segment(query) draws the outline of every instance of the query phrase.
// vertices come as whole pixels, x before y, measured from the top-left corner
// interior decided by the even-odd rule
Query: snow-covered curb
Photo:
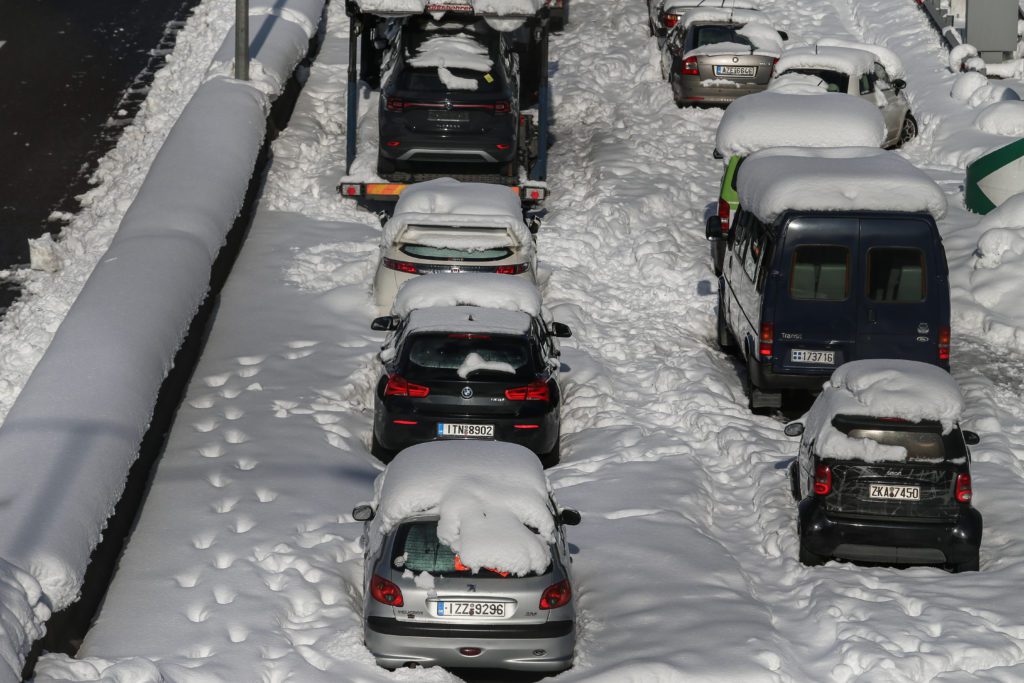
[[[243,83],[218,75],[218,59],[173,126],[104,256],[100,259],[0,427],[0,459],[6,473],[0,492],[5,503],[0,541],[0,581],[5,609],[0,614],[1,679],[17,678],[33,640],[41,634],[50,612],[64,608],[77,598],[90,556],[123,490],[128,472],[150,420],[158,391],[190,323],[207,292],[211,266],[239,212],[264,139],[271,98],[280,92],[303,56],[312,31],[322,17],[323,1],[303,3],[301,25],[281,16],[254,17],[249,23],[265,30],[256,34],[252,50],[254,82]]]

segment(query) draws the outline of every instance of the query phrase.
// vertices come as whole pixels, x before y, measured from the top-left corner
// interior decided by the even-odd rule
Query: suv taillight
[[[699,70],[697,64],[697,58],[693,56],[684,59],[682,64],[681,75],[699,75]]]
[[[662,17],[662,23],[666,29],[671,29],[675,27],[679,20],[679,16],[674,14],[664,14]]]
[[[956,480],[955,492],[956,500],[962,503],[969,503],[972,499],[972,485],[970,473],[959,473]]]
[[[428,387],[408,382],[406,379],[397,374],[389,375],[385,389],[384,396],[404,396],[420,398],[428,396],[430,391]]]
[[[370,586],[372,598],[384,604],[395,607],[400,607],[404,605],[404,600],[401,590],[396,584],[377,575],[373,575]]]
[[[550,401],[550,389],[545,381],[538,380],[533,382],[526,386],[508,389],[505,391],[505,395],[508,400],[518,401],[527,400],[533,400]]]
[[[718,200],[717,214],[721,221],[721,229],[723,236],[728,233],[731,208],[728,202],[721,198]]]
[[[568,604],[571,598],[571,587],[568,580],[563,580],[546,588],[543,593],[539,603],[540,609],[546,610],[558,608]]]
[[[395,97],[385,97],[385,106],[386,110],[391,111],[395,111],[400,112],[404,110],[405,103],[402,99]]]
[[[774,324],[770,322],[762,322],[760,328],[758,354],[762,358],[767,359],[771,357],[773,353]]]
[[[938,337],[938,356],[939,360],[946,361],[950,360],[950,346],[951,336],[950,329],[947,325],[939,328]]]
[[[499,101],[494,104],[494,113],[511,113],[511,103],[508,101]]]
[[[818,463],[815,468],[814,482],[813,489],[815,494],[820,495],[828,495],[832,490],[832,474],[829,466],[822,463]]]

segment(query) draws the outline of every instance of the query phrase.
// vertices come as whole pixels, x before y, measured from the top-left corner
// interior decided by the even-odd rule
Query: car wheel
[[[828,559],[827,557],[812,552],[806,548],[802,540],[801,539],[799,549],[799,561],[806,566],[819,566],[825,564]]]
[[[540,456],[541,465],[546,469],[558,464],[560,460],[560,434],[556,439],[554,447],[548,452]]]
[[[918,132],[918,125],[915,119],[909,111],[904,118],[900,131],[899,137],[897,141],[897,147],[901,147],[908,142],[917,136]]]
[[[388,465],[395,456],[395,453],[389,449],[386,449],[379,441],[375,432],[373,432],[371,442],[371,454],[383,463]]]
[[[965,562],[950,565],[949,570],[953,573],[959,573],[973,571],[980,571],[980,561],[978,551],[975,552],[971,559]]]
[[[377,171],[379,176],[386,177],[397,172],[397,163],[393,160],[386,158],[378,152]]]
[[[790,464],[787,469],[792,498],[796,501],[800,501],[801,499],[799,488],[799,475],[798,462],[795,458]]]
[[[734,350],[735,346],[734,338],[728,328],[723,309],[721,283],[720,284],[716,317],[717,338],[717,342],[721,350],[728,353]]]

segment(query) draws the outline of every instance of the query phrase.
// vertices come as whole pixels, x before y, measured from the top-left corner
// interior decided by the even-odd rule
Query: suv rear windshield
[[[402,90],[425,93],[447,92],[448,88],[441,81],[437,67],[412,68],[407,66],[399,73],[396,83],[397,88]],[[495,70],[486,73],[469,69],[457,68],[452,67],[448,70],[459,79],[469,79],[475,82],[477,86],[475,90],[461,89],[452,92],[463,93],[489,93],[496,94],[502,92],[502,80]]]
[[[499,381],[509,379],[522,379],[531,380],[536,377],[538,364],[528,339],[524,336],[454,333],[426,333],[415,335],[408,340],[404,374],[422,380],[444,380],[463,381],[468,380]],[[464,378],[457,372],[465,365],[466,369],[475,365],[479,368],[466,373]],[[491,369],[483,364],[495,364]],[[477,358],[469,358],[470,354],[476,354]]]
[[[397,530],[393,549],[392,568],[400,570],[408,570],[414,572],[428,572],[435,576],[466,576],[474,573],[463,565],[457,555],[437,538],[437,521],[420,521],[403,524]],[[501,578],[512,576],[507,572],[483,568],[475,575],[490,578]],[[526,576],[536,575],[532,573]]]
[[[926,271],[924,254],[921,250],[913,248],[885,248],[875,247],[868,250],[868,297],[875,302],[907,303],[924,301],[926,294]]]
[[[508,258],[514,252],[509,248],[500,248],[480,250],[468,250],[448,248],[432,247],[421,245],[407,244],[401,247],[401,252],[417,258],[447,261],[492,261]]]
[[[913,423],[894,420],[890,421],[848,416],[836,416],[833,420],[833,425],[840,431],[852,438],[870,439],[884,445],[900,446],[906,449],[908,461],[928,461],[933,462],[963,458],[967,456],[966,448],[959,428],[954,428],[949,434],[943,435],[939,424],[932,422]]]
[[[805,245],[797,247],[794,251],[789,287],[790,295],[793,299],[807,299],[837,301],[846,299],[848,291],[849,250],[845,247],[829,245]]]

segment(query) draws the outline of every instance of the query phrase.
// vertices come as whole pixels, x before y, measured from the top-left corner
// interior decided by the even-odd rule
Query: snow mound
[[[459,68],[484,73],[489,72],[494,63],[489,57],[487,48],[468,35],[437,35],[429,38],[420,45],[415,56],[408,59],[410,66],[419,67]],[[477,88],[474,80],[472,90]]]
[[[1008,87],[991,83],[985,74],[975,71],[969,71],[959,75],[953,85],[950,94],[953,99],[964,103],[973,108],[982,107],[996,102],[1020,100],[1020,96],[1015,91]]]
[[[404,317],[414,310],[430,308],[463,306],[496,309],[523,313],[536,317],[541,314],[542,303],[540,294],[535,286],[525,279],[511,276],[487,273],[465,273],[453,274],[439,273],[425,275],[406,281],[399,290],[392,309],[393,314]]]
[[[707,8],[702,8],[686,11],[680,22],[687,28],[698,22],[744,24],[751,22],[763,21],[764,17],[759,11],[753,9]]]
[[[754,46],[763,51],[769,52],[777,56],[783,51],[783,41],[779,33],[769,25],[758,21],[750,21],[736,32],[749,39]]]
[[[805,441],[815,441],[818,450],[831,458],[864,460],[868,462],[899,461],[906,458],[906,451],[903,447],[880,444],[872,440],[850,438],[831,425],[836,415],[849,415],[903,419],[912,422],[931,421],[940,422],[944,435],[952,430],[963,412],[964,403],[958,384],[948,373],[936,366],[915,361],[884,359],[850,361],[836,370],[805,417]]]
[[[884,142],[886,130],[884,120],[878,108],[861,99],[815,89],[815,96],[806,96],[770,91],[751,94],[738,99],[728,106],[718,126],[716,137],[716,149],[727,158],[734,155],[746,155],[764,148],[791,146],[822,147],[879,147]],[[788,76],[819,80],[811,76],[791,74]]]
[[[948,64],[951,71],[956,72],[960,72],[966,60],[970,59],[978,56],[978,52],[975,46],[966,43],[957,45],[950,49],[948,59]]]
[[[1024,194],[1017,194],[989,213],[980,221],[976,229],[983,232],[978,242],[970,276],[971,292],[976,301],[986,307],[1001,327],[1005,325],[1018,332],[1013,336],[1020,337],[1020,330],[1024,330],[1024,301],[1019,293],[1020,272],[1024,272]]]
[[[843,47],[816,46],[795,48],[785,51],[776,65],[776,74],[781,74],[794,69],[826,69],[846,74],[854,78],[858,78],[863,74],[872,71],[876,60],[875,54],[866,50]]]
[[[1024,136],[1024,102],[1018,101],[1001,101],[989,105],[979,112],[974,121],[974,126],[982,131],[998,135],[1012,136],[1017,137]]]
[[[836,47],[862,50],[872,53],[877,61],[882,65],[889,76],[894,79],[905,77],[906,73],[902,60],[893,50],[879,45],[829,38],[823,38],[816,43],[822,47]]]
[[[441,178],[414,184],[403,190],[395,206],[394,215],[414,213],[419,214],[462,214],[478,216],[502,216],[522,220],[522,208],[518,197],[515,192],[506,187],[487,183],[463,182],[450,178]]]
[[[459,555],[461,561],[475,572],[485,567],[520,575],[545,571],[550,561],[549,544],[555,541],[554,516],[549,503],[550,489],[537,456],[522,446],[500,442],[475,441],[423,443],[401,451],[375,483],[375,503],[383,534],[408,518],[420,514],[438,514],[437,537]]]
[[[758,151],[751,155],[739,169],[738,186],[741,205],[769,224],[786,210],[822,211],[863,210],[913,212],[927,212],[937,219],[946,213],[946,200],[943,191],[930,177],[894,152],[866,147],[829,148],[819,149],[791,147],[780,147]]]
[[[410,312],[408,322],[408,330],[419,332],[448,332],[521,335],[529,331],[533,319],[527,314],[521,312],[471,306],[453,306],[420,309]],[[387,350],[393,355],[393,347],[388,345]]]

